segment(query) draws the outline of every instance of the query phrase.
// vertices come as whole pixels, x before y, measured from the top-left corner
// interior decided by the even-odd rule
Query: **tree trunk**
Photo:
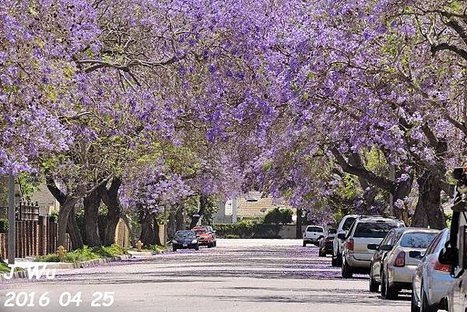
[[[441,193],[441,184],[442,176],[437,169],[427,170],[417,180],[419,186],[419,194],[418,201],[415,212],[412,218],[411,226],[420,227],[425,227],[429,226],[435,229],[442,229],[446,226],[446,222],[444,212],[442,211],[440,195]]]
[[[57,246],[61,246],[59,245],[65,246],[67,229],[69,219],[75,204],[76,204],[77,200],[68,198],[63,202],[63,205],[61,202],[60,212],[58,218],[58,229]]]
[[[162,242],[160,232],[160,226],[156,219],[154,219],[154,231],[155,235],[153,244],[154,244],[161,246],[166,244]]]
[[[175,231],[185,229],[185,225],[183,213],[183,207],[182,205],[177,208],[175,216]]]
[[[78,249],[80,249],[84,247],[83,241],[80,230],[76,221],[76,214],[74,206],[69,215],[67,229],[70,236],[71,243],[72,247],[73,250]]]
[[[200,206],[199,210],[197,214],[192,216],[192,219],[190,225],[190,229],[191,229],[197,225],[197,224],[204,214],[206,208],[208,203],[208,197],[205,195],[200,195]]]
[[[101,200],[98,188],[84,198],[84,219],[85,223],[84,226],[85,236],[85,240],[86,244],[92,247],[101,246],[101,239],[100,239],[98,222],[99,216],[99,208]]]
[[[151,215],[146,214],[142,219],[141,224],[141,232],[140,239],[142,243],[146,246],[148,246],[154,244],[155,240],[154,219]]]
[[[104,232],[101,237],[104,245],[109,246],[115,243],[115,235],[117,226],[119,221],[122,216],[122,212],[120,204],[118,197],[118,191],[121,184],[120,178],[114,178],[109,189],[104,186],[100,189],[100,192],[102,200],[108,209],[104,228]]]
[[[296,238],[299,239],[303,238],[302,227],[302,209],[297,209],[297,214],[296,231]]]

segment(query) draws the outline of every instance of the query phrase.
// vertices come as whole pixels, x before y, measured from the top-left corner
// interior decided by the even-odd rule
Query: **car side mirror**
[[[340,233],[336,236],[340,239],[343,240],[346,238],[346,234],[344,233]]]
[[[419,260],[423,258],[424,256],[424,254],[420,251],[411,251],[410,250],[409,255],[410,258],[419,259]]]
[[[393,246],[391,245],[383,245],[379,247],[380,250],[385,251],[389,251],[393,249]]]
[[[375,244],[368,244],[367,247],[367,249],[372,250],[378,251],[379,249],[379,245]]]

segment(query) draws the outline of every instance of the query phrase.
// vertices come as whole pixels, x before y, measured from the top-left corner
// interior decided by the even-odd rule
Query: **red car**
[[[198,226],[192,229],[196,234],[198,238],[198,243],[201,247],[203,245],[209,247],[207,248],[215,247],[216,245],[216,240],[212,232],[207,229],[206,227]]]

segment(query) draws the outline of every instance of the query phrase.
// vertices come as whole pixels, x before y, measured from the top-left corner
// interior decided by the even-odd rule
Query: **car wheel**
[[[342,277],[345,278],[352,278],[353,274],[352,268],[349,266],[345,260],[343,260],[342,263],[342,268],[341,273],[342,271]]]
[[[319,257],[326,257],[326,255],[325,250],[323,253],[323,251],[320,247],[319,252]]]
[[[199,250],[199,245],[195,245],[194,249],[197,250]]]
[[[412,290],[411,301],[411,312],[420,312],[420,308],[415,301],[415,297],[414,290]]]
[[[331,263],[333,267],[338,267],[337,262],[337,258],[334,257],[334,255],[332,255],[332,263]]]
[[[370,273],[369,284],[369,291],[372,292],[377,293],[379,290],[379,283],[377,283],[373,277],[373,275],[371,271]]]
[[[215,247],[217,246],[217,242],[215,241],[213,244],[214,248]]]
[[[208,248],[212,248],[213,247],[213,243],[209,243],[207,246]]]
[[[389,281],[385,274],[383,274],[382,285],[384,285],[384,292],[382,286],[382,294],[383,298],[390,300],[392,300],[396,299],[398,295],[398,291],[396,288],[389,285]]]
[[[303,247],[306,247],[307,243],[305,242],[303,242]]]
[[[173,246],[173,252],[176,252],[177,251],[177,247]]]
[[[421,291],[421,306],[419,310],[421,312],[434,312],[438,311],[438,308],[435,306],[429,305],[427,297],[425,292],[422,286]]]

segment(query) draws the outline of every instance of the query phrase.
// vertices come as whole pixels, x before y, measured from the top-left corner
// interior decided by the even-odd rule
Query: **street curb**
[[[94,267],[108,263],[128,260],[133,257],[130,255],[124,255],[108,258],[103,258],[85,261],[73,263],[66,263],[62,262],[52,263],[47,263],[47,269],[77,269]],[[12,279],[20,278],[27,279],[28,275],[27,270],[23,270],[25,271],[17,272],[13,273]],[[2,273],[0,276],[0,282],[6,280]],[[36,263],[41,264],[41,261]]]

